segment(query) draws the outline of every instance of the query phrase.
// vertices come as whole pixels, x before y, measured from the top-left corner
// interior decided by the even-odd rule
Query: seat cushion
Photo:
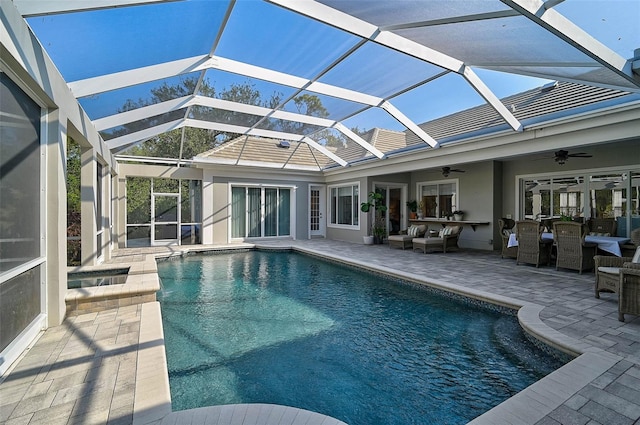
[[[618,267],[598,267],[598,271],[599,273],[603,273],[615,275],[618,275],[620,271],[620,268]]]
[[[441,237],[432,237],[428,238],[419,238],[413,239],[412,243],[419,245],[443,245],[443,238]]]
[[[390,241],[401,241],[410,240],[414,238],[414,236],[406,235],[389,235],[387,239]]]
[[[640,246],[636,248],[636,251],[633,257],[631,262],[634,263],[640,263]]]

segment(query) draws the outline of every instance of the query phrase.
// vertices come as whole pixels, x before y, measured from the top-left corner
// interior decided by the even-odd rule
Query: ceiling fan
[[[458,172],[463,173],[466,171],[459,169],[453,169],[450,167],[442,167],[442,174],[444,177],[448,177],[450,173],[454,172]]]
[[[583,158],[589,158],[593,156],[591,155],[583,152],[568,154],[570,153],[566,150],[559,150],[555,152],[554,153],[554,159],[558,164],[563,165],[570,157]]]

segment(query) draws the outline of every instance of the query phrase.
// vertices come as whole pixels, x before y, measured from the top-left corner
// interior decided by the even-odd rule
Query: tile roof
[[[585,111],[607,106],[609,101],[617,103],[627,100],[640,99],[640,95],[607,88],[589,86],[566,82],[557,82],[504,98],[501,102],[526,126],[542,121],[575,114]],[[334,161],[303,143],[291,142],[291,149],[276,148],[277,140],[248,136],[242,136],[197,156],[197,160],[207,160],[226,163],[250,164],[286,168],[300,168],[317,170],[337,166]],[[501,131],[510,128],[491,106],[485,104],[423,123],[419,126],[440,143],[447,143],[476,135]],[[423,141],[410,131],[404,132],[375,128],[362,135],[363,139],[385,154],[409,148],[427,147]],[[351,163],[375,157],[358,143],[351,141],[343,146],[337,147],[327,147],[327,149],[346,161]]]

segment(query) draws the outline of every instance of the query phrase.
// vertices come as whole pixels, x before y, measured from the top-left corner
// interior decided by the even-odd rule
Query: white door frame
[[[180,193],[153,193],[151,200],[151,210],[152,214],[151,221],[151,246],[158,246],[179,245],[180,243],[180,202]],[[156,222],[156,216],[155,203],[156,197],[171,197],[176,199],[176,221],[168,221]],[[169,239],[155,240],[155,228],[157,223],[160,225],[169,225],[176,224],[176,235],[175,239]]]
[[[326,190],[326,185],[318,184],[309,184],[308,197],[308,238],[319,237],[326,238],[327,219]],[[318,201],[317,212],[311,209],[314,204],[312,204],[312,191],[318,191]],[[315,217],[311,218],[317,213],[317,221],[318,219],[317,228],[313,227]]]
[[[388,212],[389,204],[389,189],[401,189],[400,221],[400,230],[405,230],[408,226],[408,214],[406,213],[407,209],[402,207],[405,206],[408,199],[408,184],[404,183],[392,182],[373,182],[373,187],[375,191],[377,187],[385,190],[385,198],[387,210],[385,213],[385,222],[388,230],[390,225]]]

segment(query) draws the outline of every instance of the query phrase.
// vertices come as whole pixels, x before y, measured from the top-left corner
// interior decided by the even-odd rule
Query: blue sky
[[[208,52],[215,37],[215,30],[221,21],[227,2],[212,0],[196,0],[188,3],[190,22],[186,23],[173,18],[171,9],[178,10],[186,4],[181,2],[76,14],[57,15],[29,19],[30,24],[68,81],[145,65],[161,60],[166,61],[181,57],[194,56]],[[306,77],[302,72],[314,73],[335,59],[335,51],[340,51],[356,41],[355,37],[332,28],[297,16],[279,8],[250,0],[240,0],[235,7],[263,22],[269,22],[270,26],[243,28],[242,37],[237,37],[221,46],[221,56],[234,51],[241,60],[243,54],[263,61],[275,69]],[[566,0],[554,8],[595,38],[625,58],[633,57],[634,48],[640,48],[640,0]],[[416,123],[420,123],[483,103],[477,93],[457,75],[452,74],[390,101]],[[545,84],[544,80],[475,69],[479,76],[499,98]],[[369,128],[378,127],[400,130],[405,128],[387,114],[378,109],[344,122],[349,127]],[[83,104],[93,119],[116,112],[104,106],[106,99],[118,99],[115,94],[86,99]],[[265,44],[265,31],[278,38],[286,37],[288,31],[303,35],[271,54]],[[313,70],[299,66],[311,59],[323,59]],[[132,89],[125,91],[124,96],[144,97],[144,93]],[[392,87],[388,74],[380,73],[377,78]],[[231,79],[219,74],[217,84],[230,84]],[[213,29],[204,37],[200,34],[203,27]],[[244,25],[231,19],[228,27]],[[343,110],[349,110],[353,105],[335,105]],[[411,81],[409,73],[401,78]],[[154,46],[148,46],[149,40],[153,40]],[[146,15],[137,14],[144,9]]]

